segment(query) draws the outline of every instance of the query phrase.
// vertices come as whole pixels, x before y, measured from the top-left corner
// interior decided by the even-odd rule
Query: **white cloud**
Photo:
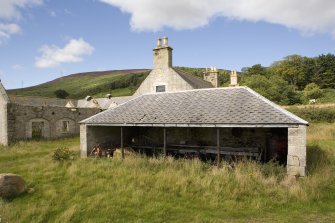
[[[84,56],[92,54],[95,48],[81,38],[79,39],[72,39],[63,47],[65,48],[60,48],[54,45],[48,46],[49,45],[42,46],[39,50],[41,56],[36,59],[35,66],[41,68],[45,68],[56,67],[64,63],[74,63],[82,61]]]
[[[5,24],[0,23],[0,45],[1,45],[8,41],[11,37],[11,35],[16,34],[20,32],[20,27],[16,24],[11,23]]]
[[[43,2],[43,0],[1,0],[0,3],[0,18],[9,19],[17,19],[21,17],[20,11],[19,10],[20,8],[31,7],[42,4]]]
[[[167,1],[149,0],[98,0],[119,8],[124,12],[132,14],[130,24],[132,29],[138,31],[156,31],[166,27],[170,27],[176,29],[192,29],[204,26],[208,24],[210,20],[216,17],[224,17],[235,20],[262,21],[283,25],[287,27],[297,29],[305,33],[326,32],[331,33],[335,36],[335,0],[238,0],[208,0],[204,1],[198,0],[171,0]]]
[[[0,0],[0,46],[2,45],[10,39],[12,35],[19,33],[21,29],[19,25],[15,23],[11,23],[8,21],[14,20],[18,20],[21,16],[20,9],[28,7],[32,7],[43,3],[43,0]],[[3,21],[6,20],[6,22]]]

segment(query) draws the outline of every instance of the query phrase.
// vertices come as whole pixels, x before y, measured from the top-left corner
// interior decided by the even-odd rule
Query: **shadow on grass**
[[[307,172],[310,174],[317,172],[326,166],[330,165],[331,163],[329,156],[326,151],[322,150],[319,145],[309,145],[311,146],[307,146]]]

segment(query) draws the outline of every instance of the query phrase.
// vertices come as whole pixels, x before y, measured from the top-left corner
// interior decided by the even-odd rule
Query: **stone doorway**
[[[43,138],[43,132],[44,126],[44,122],[40,121],[41,122],[32,122],[32,139],[39,139]]]
[[[50,138],[50,126],[48,120],[38,118],[36,119],[32,119],[28,122],[26,124],[26,137],[29,138],[37,139],[44,138]]]

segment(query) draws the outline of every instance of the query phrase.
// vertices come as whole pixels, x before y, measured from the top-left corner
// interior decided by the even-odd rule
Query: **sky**
[[[331,0],[215,0],[171,0],[167,1],[149,0],[0,0],[0,78],[6,89],[26,87],[35,85],[74,73],[93,71],[145,68],[152,68],[152,50],[155,46],[157,37],[169,36],[169,44],[173,49],[173,66],[204,67],[216,66],[223,69],[238,70],[256,64],[267,66],[289,55],[296,54],[312,57],[329,53],[335,54],[335,1]]]

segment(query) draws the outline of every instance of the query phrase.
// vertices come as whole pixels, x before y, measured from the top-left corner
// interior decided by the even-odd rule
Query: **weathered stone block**
[[[21,176],[14,174],[9,173],[5,174],[0,174],[0,197],[5,198],[10,198],[19,195],[25,191],[25,182]]]

